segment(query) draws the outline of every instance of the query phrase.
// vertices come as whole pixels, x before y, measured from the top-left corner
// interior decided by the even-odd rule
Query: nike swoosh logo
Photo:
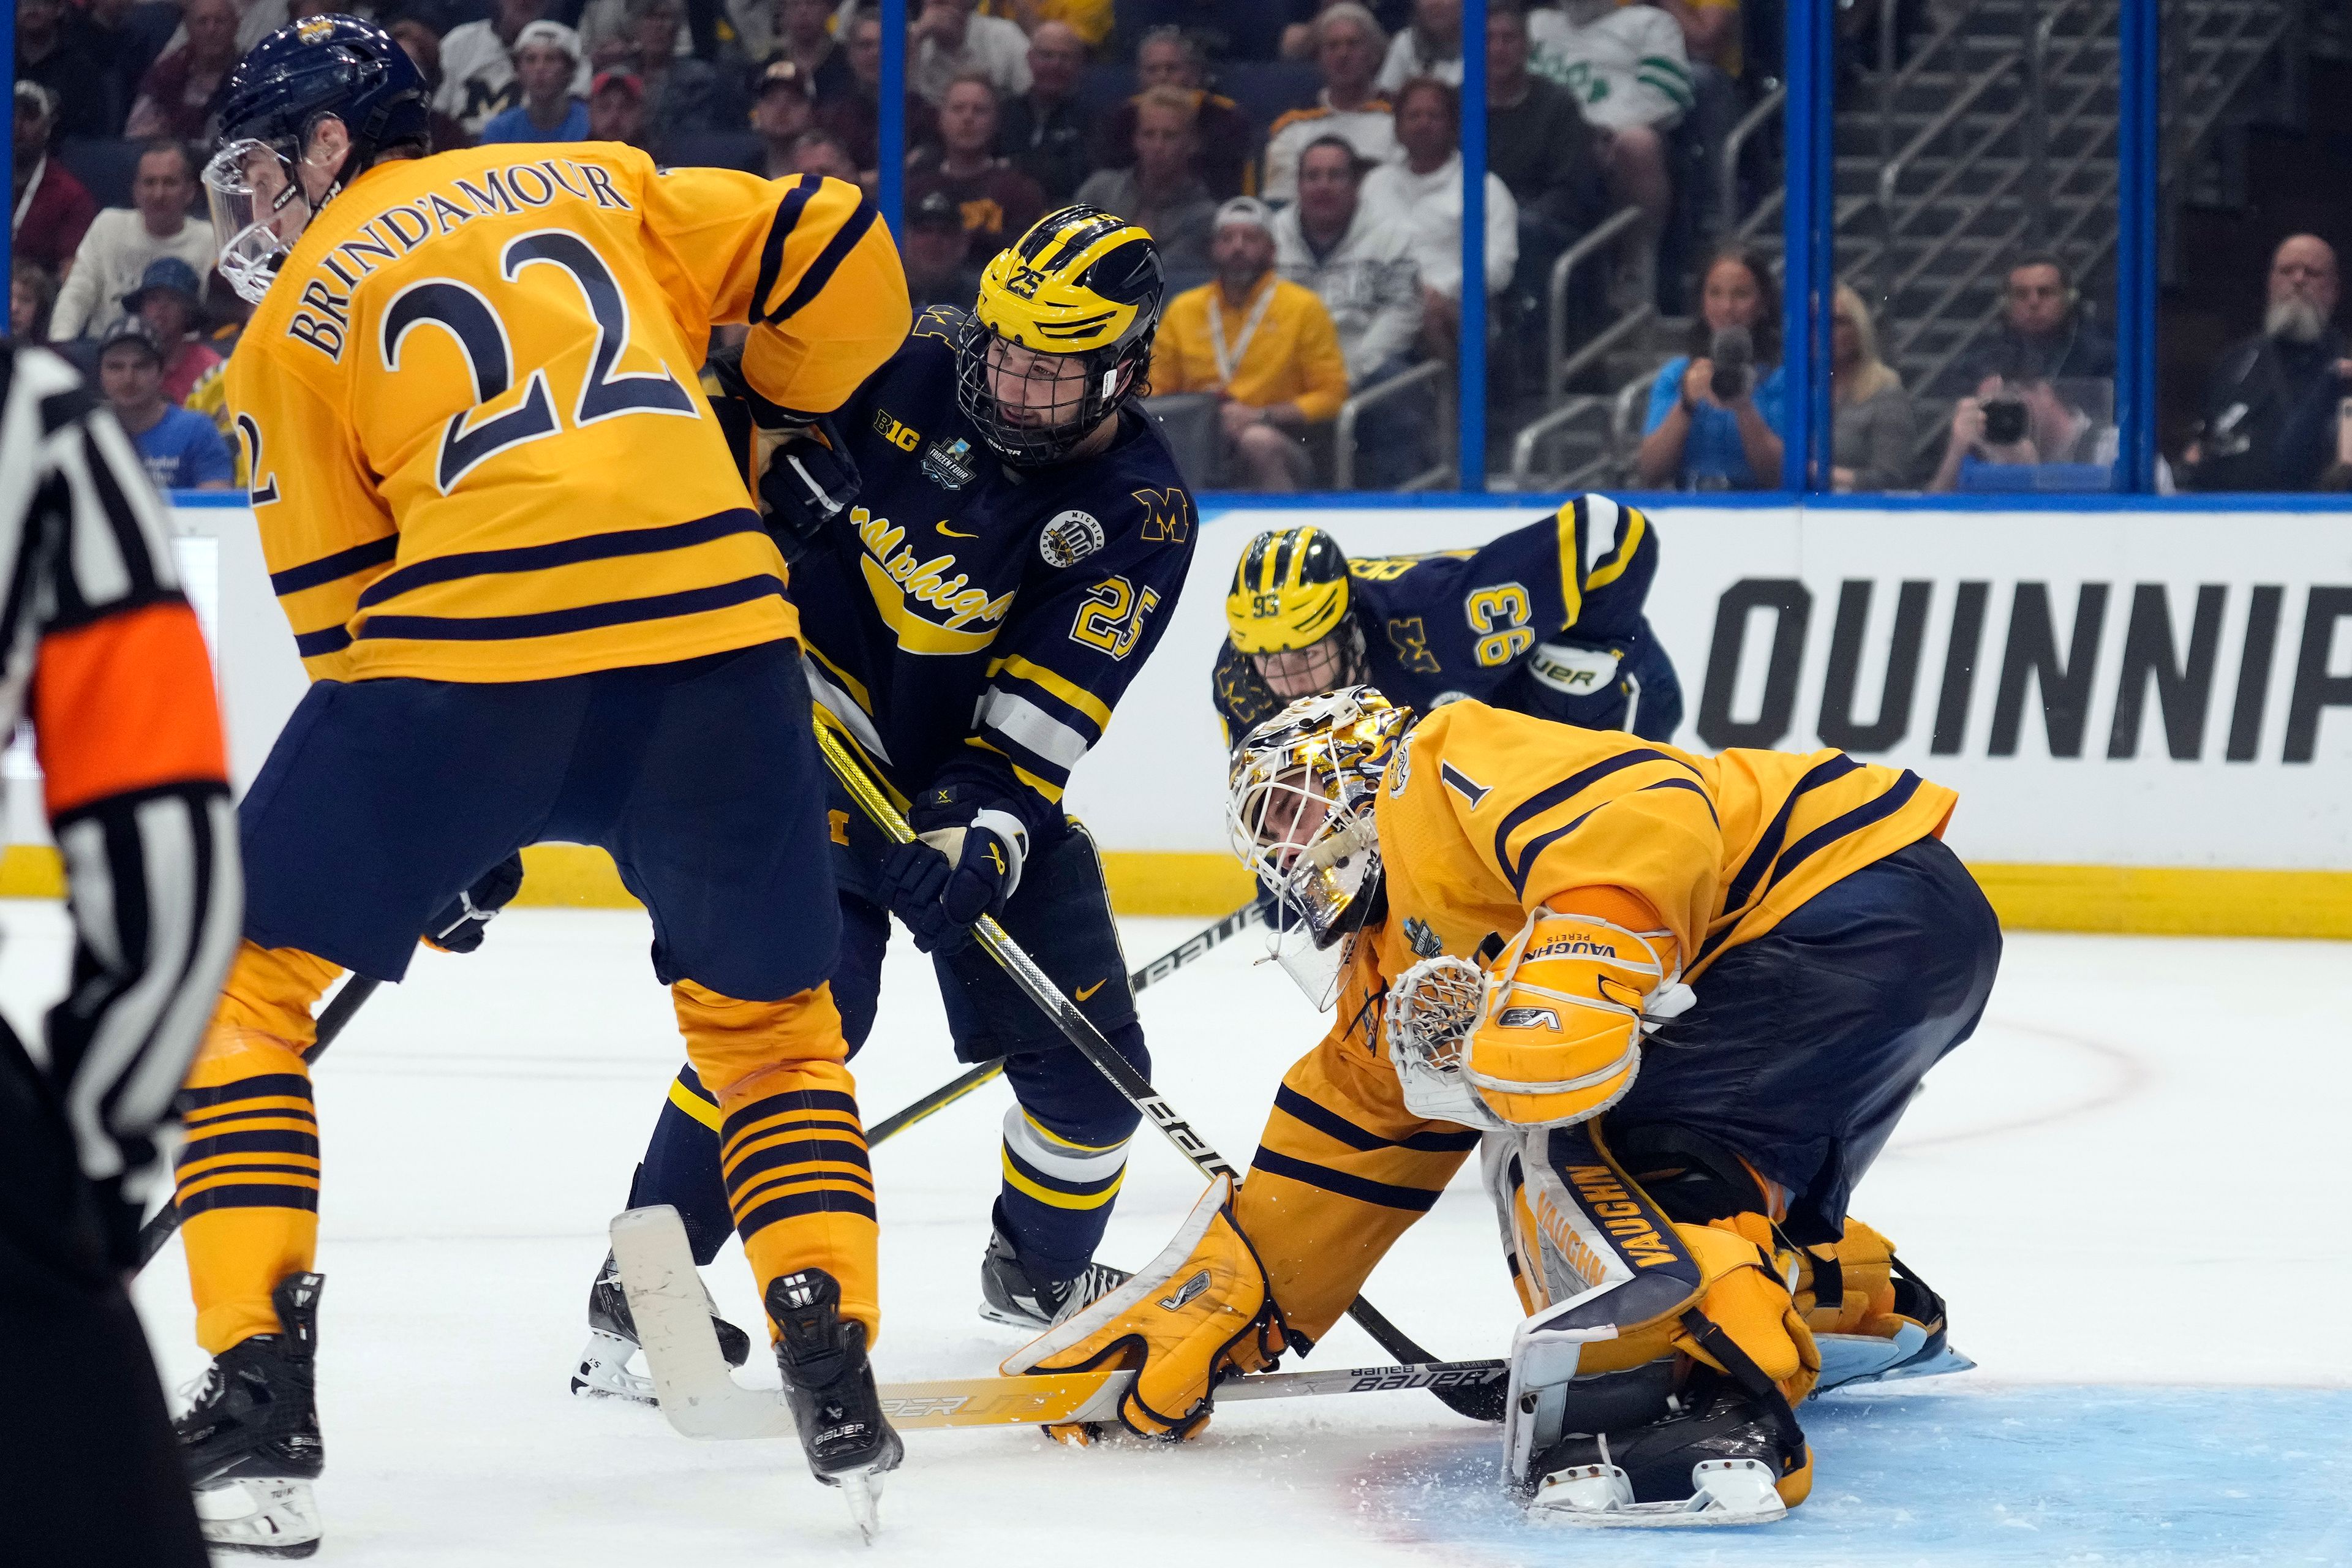
[[[1086,1001],[1101,989],[1107,982],[1107,978],[1097,982],[1092,985],[1074,992],[1076,999],[1080,1002]]]
[[[962,532],[950,528],[942,521],[935,524],[935,529],[938,533],[950,537],[963,539],[977,539],[977,532]]]

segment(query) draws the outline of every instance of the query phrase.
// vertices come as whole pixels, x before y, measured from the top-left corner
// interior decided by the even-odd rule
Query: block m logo
[[[1145,515],[1140,538],[1146,542],[1163,541],[1183,542],[1188,539],[1192,515],[1189,496],[1182,489],[1160,489],[1146,488],[1131,492],[1144,509]]]

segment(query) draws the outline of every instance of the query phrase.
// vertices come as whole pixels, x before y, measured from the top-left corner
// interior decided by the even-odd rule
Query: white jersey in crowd
[[[1670,15],[1650,5],[1634,5],[1606,12],[1581,25],[1549,6],[1528,13],[1532,69],[1572,91],[1587,121],[1606,131],[1641,125],[1668,130],[1690,109],[1696,95],[1681,26]]]
[[[1391,100],[1404,82],[1418,77],[1429,76],[1458,89],[1464,79],[1464,64],[1458,48],[1450,56],[1433,59],[1423,54],[1419,34],[1409,26],[1393,38],[1375,82],[1375,88]]]
[[[1360,200],[1355,216],[1338,242],[1319,257],[1305,237],[1296,205],[1284,208],[1275,216],[1276,266],[1279,275],[1317,293],[1332,319],[1352,388],[1362,389],[1373,374],[1410,353],[1422,325],[1423,312],[1418,269],[1411,255],[1412,236],[1403,226],[1388,220],[1391,215]]]
[[[60,289],[50,321],[48,336],[57,341],[101,336],[126,315],[121,297],[138,289],[146,268],[157,259],[172,256],[188,264],[200,280],[209,280],[217,258],[214,234],[208,222],[186,218],[175,235],[160,238],[150,233],[141,214],[134,208],[109,208],[97,215],[77,251],[72,270]]]
[[[1326,91],[1314,108],[1289,110],[1276,119],[1270,130],[1259,193],[1267,202],[1278,205],[1296,200],[1298,163],[1306,147],[1327,135],[1339,135],[1349,142],[1363,160],[1375,164],[1391,163],[1398,156],[1391,106],[1386,98],[1373,97],[1359,109],[1345,110],[1332,109]]]
[[[929,37],[924,37],[908,63],[908,85],[927,101],[940,105],[953,77],[969,71],[984,75],[994,86],[1001,100],[1027,93],[1033,82],[1027,61],[1028,40],[1019,25],[1005,18],[974,14],[967,17],[963,46],[952,52],[942,49]]]
[[[470,134],[478,136],[488,119],[520,101],[509,48],[490,20],[465,23],[450,30],[442,39],[440,60],[443,79],[432,107],[458,122]],[[591,77],[584,58],[575,69],[571,93],[584,100],[589,94]]]
[[[1462,284],[1461,237],[1464,185],[1462,160],[1458,151],[1444,164],[1426,174],[1416,174],[1404,162],[1383,165],[1367,175],[1360,189],[1360,204],[1373,214],[1373,221],[1399,227],[1409,236],[1409,249],[1423,284],[1449,298],[1459,299]],[[1507,187],[1491,172],[1486,175],[1486,279],[1490,292],[1506,287],[1517,264],[1517,207]]]

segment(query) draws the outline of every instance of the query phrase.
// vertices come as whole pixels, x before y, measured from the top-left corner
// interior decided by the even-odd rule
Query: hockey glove
[[[482,945],[488,923],[515,897],[523,880],[523,866],[518,853],[497,865],[434,917],[425,931],[423,940],[436,950],[468,954]]]
[[[1233,1218],[1231,1177],[1221,1174],[1212,1183],[1168,1247],[1127,1283],[1005,1360],[1001,1369],[1005,1374],[1124,1369],[1139,1373],[1118,1408],[1121,1424],[1139,1436],[1173,1442],[1196,1436],[1208,1426],[1213,1387],[1223,1376],[1271,1365],[1284,1348],[1284,1331],[1261,1262]]]
[[[846,510],[859,492],[859,477],[845,445],[834,440],[821,426],[811,426],[800,431],[781,435],[771,447],[764,438],[759,443],[766,455],[758,487],[764,521],[789,565],[796,562],[822,537],[825,525]]]
[[[983,915],[998,915],[1017,889],[1028,846],[1028,828],[1013,812],[978,797],[968,784],[926,789],[908,815],[918,837],[892,848],[882,867],[880,891],[886,906],[908,927],[921,952],[952,954],[969,942],[971,925]]]
[[[760,395],[742,374],[740,349],[711,354],[706,368],[706,384],[715,384],[719,396],[742,407],[751,426],[750,468],[764,523],[788,564],[796,563],[822,535],[824,525],[856,500],[860,480],[845,442],[829,429],[825,421],[782,407]]]

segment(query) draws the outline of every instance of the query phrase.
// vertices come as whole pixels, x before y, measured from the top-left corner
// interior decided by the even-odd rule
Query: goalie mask
[[[406,146],[423,153],[429,142],[429,87],[404,48],[378,26],[350,16],[317,16],[296,20],[265,37],[236,66],[221,90],[219,148],[203,170],[221,273],[242,300],[258,304],[317,210],[383,154]],[[329,167],[313,137],[331,120],[349,133],[348,150]]]
[[[1381,860],[1372,816],[1382,773],[1412,721],[1412,710],[1395,706],[1373,688],[1360,686],[1298,700],[1247,734],[1235,754],[1230,773],[1227,826],[1233,849],[1276,901],[1270,951],[1318,1008],[1330,1008],[1359,934],[1377,918],[1381,889]]]
[[[956,340],[959,405],[998,456],[1016,467],[1040,467],[1066,459],[1108,416],[1142,392],[1163,294],[1162,263],[1145,229],[1091,205],[1078,205],[1047,215],[987,265],[973,309],[962,322]]]

